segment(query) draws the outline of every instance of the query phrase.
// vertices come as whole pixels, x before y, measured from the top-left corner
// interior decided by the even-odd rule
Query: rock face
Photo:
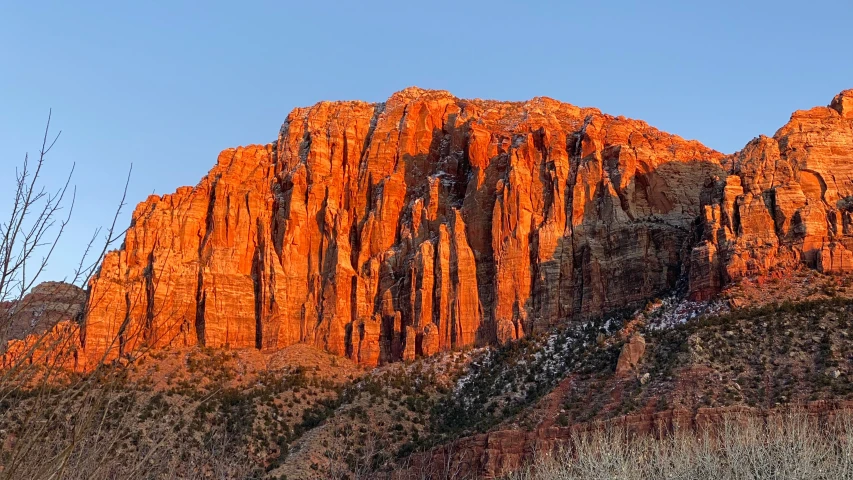
[[[686,284],[695,298],[710,297],[728,282],[745,275],[800,263],[834,273],[853,269],[853,91],[843,92],[827,107],[797,113],[773,138],[760,137],[730,157],[635,121],[542,98],[517,103],[459,99],[446,92],[408,88],[382,103],[324,102],[289,114],[274,144],[225,150],[207,176],[195,188],[185,187],[170,195],[152,196],[136,208],[123,248],[109,254],[90,286],[88,315],[80,337],[88,359],[127,354],[140,346],[192,346],[273,349],[304,342],[368,365],[426,355],[459,346],[509,341],[544,329],[562,320],[601,314]]]
[[[144,344],[154,346],[199,344],[214,347],[258,347],[294,343],[299,337],[299,326],[282,332],[271,328],[280,316],[273,286],[282,265],[266,261],[274,253],[271,229],[277,207],[271,181],[275,177],[272,146],[227,150],[221,153],[216,166],[195,188],[185,187],[170,195],[152,196],[136,207],[122,249],[107,255],[96,278],[91,283],[87,318],[83,332],[83,342],[89,358],[109,352],[120,356]]]
[[[123,249],[109,254],[91,286],[89,312],[82,339],[88,356],[98,356],[110,349],[120,356],[143,344],[273,349],[303,341],[368,365],[428,354],[458,346],[502,342],[520,337],[570,317],[599,314],[672,288],[684,272],[682,259],[690,247],[692,223],[702,212],[699,197],[708,180],[725,176],[722,155],[695,142],[660,132],[647,124],[541,98],[521,103],[458,99],[445,92],[411,88],[395,94],[386,103],[326,102],[292,111],[274,144],[226,150],[200,185],[150,199],[137,206]]]
[[[61,282],[45,282],[34,287],[28,294],[17,300],[6,302],[0,302],[0,354],[3,367],[9,367],[22,360],[31,361],[34,357],[38,362],[50,359],[60,359],[73,368],[74,357],[64,358],[64,353],[72,353],[80,347],[79,320],[86,304],[86,292],[76,286]]]
[[[728,173],[709,183],[703,193],[700,242],[691,252],[690,280],[692,293],[698,298],[706,298],[714,294],[722,285],[747,275],[764,274],[774,269],[804,264],[826,273],[843,273],[853,271],[853,123],[853,90],[848,90],[835,97],[830,106],[795,112],[788,123],[771,138],[762,136],[751,141],[745,149],[724,160]]]
[[[20,300],[0,303],[0,324],[3,328],[4,338],[8,340],[15,339],[19,340],[31,335],[38,335],[45,332],[61,321],[74,320],[82,313],[86,298],[85,291],[76,286],[62,282],[45,282],[36,286]]]
[[[624,346],[621,351],[617,362],[616,371],[616,376],[625,376],[633,372],[639,363],[645,351],[646,343],[642,335],[638,334],[634,334]]]

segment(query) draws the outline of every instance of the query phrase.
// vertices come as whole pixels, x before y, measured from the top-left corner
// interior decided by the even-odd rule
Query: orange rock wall
[[[830,106],[795,112],[788,123],[771,138],[762,136],[753,140],[741,151],[724,160],[728,173],[710,184],[703,196],[701,239],[691,254],[691,289],[695,297],[706,298],[714,294],[722,285],[747,275],[764,274],[774,269],[783,269],[803,264],[827,273],[847,273],[853,271],[853,139],[853,90],[848,90],[835,97]]]

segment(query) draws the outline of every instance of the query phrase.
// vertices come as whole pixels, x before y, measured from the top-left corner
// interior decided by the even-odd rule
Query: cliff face
[[[765,274],[774,269],[789,268],[801,264],[829,273],[847,273],[853,271],[853,135],[853,90],[847,90],[835,97],[829,106],[795,112],[788,123],[771,138],[762,136],[753,140],[741,151],[726,159],[730,174],[709,184],[703,195],[700,242],[691,254],[691,289],[695,297],[708,298],[725,284],[748,275]]]
[[[760,137],[730,157],[635,121],[542,98],[516,103],[458,99],[446,92],[408,88],[382,103],[324,102],[289,114],[274,144],[225,150],[201,184],[160,197],[152,196],[136,208],[124,247],[109,254],[90,287],[89,310],[81,340],[88,359],[123,354],[145,344],[273,349],[304,342],[369,365],[430,354],[458,346],[502,342],[548,328],[560,320],[604,313],[688,283],[694,297],[710,297],[723,285],[742,276],[802,262],[828,272],[853,269],[853,216],[853,90],[840,94],[829,107],[797,113],[773,138]]]

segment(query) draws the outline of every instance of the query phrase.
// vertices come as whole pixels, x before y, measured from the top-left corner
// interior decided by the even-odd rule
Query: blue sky
[[[853,88],[853,63],[851,59],[853,3],[849,1],[581,2],[438,1],[420,2],[281,2],[167,1],[133,2],[3,0],[0,11],[0,195],[12,185],[11,174],[26,152],[36,152],[48,110],[54,109],[54,126],[64,132],[51,157],[46,184],[57,187],[72,162],[76,162],[77,206],[69,230],[45,277],[59,280],[70,273],[83,246],[96,227],[109,222],[130,164],[133,168],[128,205],[120,223],[126,227],[132,207],[151,193],[167,193],[182,185],[195,185],[225,147],[272,141],[290,109],[324,100],[358,99],[377,102],[410,85],[448,90],[458,96],[519,100],[542,96],[636,118],[725,152],[735,151],[757,134],[772,134],[797,109],[826,104],[842,89]],[[0,200],[0,214],[7,210],[8,194]]]

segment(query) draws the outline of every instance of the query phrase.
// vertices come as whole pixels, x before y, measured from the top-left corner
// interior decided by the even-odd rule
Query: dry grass
[[[677,432],[658,439],[647,436],[628,438],[624,431],[616,429],[579,434],[573,440],[574,448],[540,458],[529,468],[510,476],[510,480],[582,480],[715,479],[725,480],[770,479],[853,479],[853,414],[844,414],[827,421],[820,421],[806,415],[790,414],[766,419],[729,419],[715,432]]]

